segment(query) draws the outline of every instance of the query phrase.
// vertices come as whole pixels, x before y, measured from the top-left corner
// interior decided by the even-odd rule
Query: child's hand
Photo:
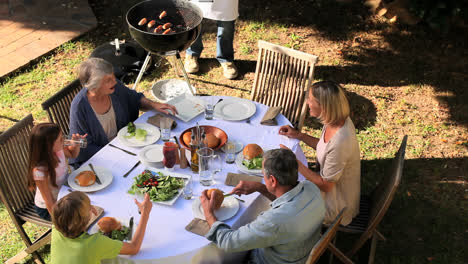
[[[146,193],[143,202],[138,202],[135,198],[135,202],[138,207],[140,212],[143,214],[149,214],[152,208],[152,203],[150,200],[148,193]]]
[[[72,134],[72,139],[74,140],[78,140],[84,138],[86,138],[88,134],[83,135],[77,134]]]

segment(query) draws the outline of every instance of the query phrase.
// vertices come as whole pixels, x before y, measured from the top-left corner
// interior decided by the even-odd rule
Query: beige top
[[[110,141],[116,136],[118,131],[117,130],[115,112],[113,107],[112,100],[111,101],[111,106],[109,110],[104,114],[99,114],[94,111],[98,120],[100,123],[109,141]]]
[[[355,132],[355,128],[349,116],[343,125],[327,143],[324,142],[324,136],[326,129],[325,125],[317,147],[317,160],[320,166],[320,176],[329,182],[335,182],[335,187],[330,192],[322,194],[327,210],[324,222],[329,223],[333,221],[342,208],[347,207],[341,223],[343,225],[348,225],[359,212],[360,194],[360,153],[359,146]]]

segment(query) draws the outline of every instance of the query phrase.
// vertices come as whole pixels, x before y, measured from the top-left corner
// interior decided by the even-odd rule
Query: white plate
[[[252,101],[244,99],[236,98],[230,98],[222,101],[216,105],[214,112],[214,117],[230,121],[238,121],[243,120],[249,118],[255,114],[256,110],[256,105]]]
[[[235,153],[237,153],[243,150],[243,146],[242,142],[237,141],[233,141],[235,145]],[[222,151],[226,153],[226,149],[227,143],[221,148]]]
[[[99,227],[97,223],[99,221],[95,221],[97,222],[89,228],[88,233],[90,234],[94,234],[99,232]],[[130,219],[118,217],[115,217],[116,220],[120,222],[122,226],[130,227],[129,226],[129,221]],[[134,222],[132,232],[132,237],[135,235],[136,227],[137,226],[135,222],[134,220]],[[129,241],[126,239],[122,240],[125,241]]]
[[[160,145],[150,145],[145,147],[137,154],[141,162],[147,166],[155,168],[160,168],[164,167],[163,163],[162,162],[164,157],[162,151],[164,146]]]
[[[189,94],[185,93],[167,102],[169,104],[174,105],[179,113],[175,116],[185,122],[188,122],[200,114],[204,112],[205,105],[205,101],[199,98]]]
[[[236,163],[238,170],[244,173],[245,173],[257,176],[263,176],[262,169],[249,169],[241,163],[244,159],[243,153],[241,151],[236,157],[235,163]]]
[[[239,202],[235,197],[229,196],[224,198],[224,200],[220,208],[221,209],[216,210],[214,213],[216,217],[219,221],[223,221],[235,216],[239,209]],[[194,215],[195,218],[199,218],[205,220],[205,218],[201,204],[200,199],[195,199],[193,203],[192,204],[192,211]]]
[[[178,178],[183,178],[186,180],[184,181],[191,179],[191,175],[177,173],[165,170],[165,169],[150,168],[145,169],[150,171],[154,174],[153,175],[158,172],[161,172],[162,174]],[[170,200],[166,201],[152,202],[154,203],[172,206],[182,193],[184,187],[182,186],[178,191],[178,193]],[[142,199],[143,199],[143,195],[136,194]],[[132,183],[133,184],[134,183],[134,179],[133,178]],[[141,174],[142,170],[139,174]],[[138,175],[134,177],[134,178],[138,176]]]
[[[145,123],[134,123],[136,127],[136,128],[143,129],[147,131],[147,135],[144,141],[137,140],[135,137],[127,138],[124,137],[128,135],[127,130],[127,126],[123,127],[118,133],[117,136],[121,143],[127,146],[132,147],[141,147],[149,145],[154,143],[159,140],[161,134],[158,128],[152,125]]]
[[[101,181],[101,185],[96,182],[93,185],[84,187],[77,184],[74,179],[80,172],[85,171],[91,171],[91,168],[87,165],[83,165],[78,169],[72,172],[68,177],[68,183],[71,188],[78,191],[87,192],[94,192],[103,189],[109,185],[110,185],[113,179],[113,177],[111,171],[106,168],[99,166],[93,165],[95,166],[93,166]]]
[[[161,80],[155,83],[152,87],[151,93],[155,98],[157,100],[164,103],[176,97],[185,93],[192,93],[186,81],[181,80],[177,79],[167,79],[165,80]],[[192,86],[194,90],[196,88]]]

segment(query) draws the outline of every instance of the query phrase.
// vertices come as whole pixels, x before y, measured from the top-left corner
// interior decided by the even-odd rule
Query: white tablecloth
[[[207,239],[185,230],[185,226],[193,219],[192,206],[193,200],[184,200],[181,196],[171,207],[154,203],[140,252],[134,256],[122,256],[113,262],[148,262],[142,260],[150,260],[154,264],[156,259],[166,263],[174,263],[167,257],[178,256],[186,256],[187,260],[194,252],[210,243]],[[93,204],[104,208],[106,216],[110,216],[129,219],[133,215],[138,223],[139,215],[134,200],[134,196],[127,193],[135,176],[143,171],[145,165],[140,165],[126,178],[122,178],[123,174],[136,164],[138,157],[129,155],[120,150],[107,146],[93,156],[84,166],[91,161],[93,165],[106,167],[113,172],[113,182],[106,188],[97,192],[88,194]],[[279,126],[291,123],[282,115],[277,116],[278,126],[264,126],[259,124],[268,107],[256,103],[256,113],[251,119],[250,125],[244,121],[232,122],[221,120],[205,120],[203,113],[187,123],[178,120],[177,127],[170,133],[178,137],[186,129],[194,126],[198,121],[200,125],[209,125],[219,127],[227,133],[229,139],[238,140],[244,144],[255,143],[265,148],[278,148],[280,143],[287,145],[293,150],[300,161],[307,164],[306,158],[297,140],[290,140],[283,136],[278,135]],[[225,222],[235,228],[245,224],[255,218],[257,204],[266,204],[257,193],[247,196],[241,196],[245,203],[240,203],[240,208],[237,214]],[[224,153],[220,152],[223,163],[222,171],[216,175],[214,187],[229,192],[233,187],[223,185],[228,172],[238,172],[236,164],[228,164],[224,162]],[[194,197],[199,196],[206,187],[200,186],[197,174],[192,174],[191,168],[181,169],[176,165],[174,172],[193,175],[194,183]],[[111,143],[137,154],[141,148],[133,148],[122,145],[116,137]],[[146,122],[147,118],[156,113],[151,111],[139,117],[134,123]],[[204,100],[215,102],[222,97],[200,97]],[[67,188],[62,188],[58,197],[68,194]],[[155,144],[162,144],[161,139]],[[300,174],[300,180],[305,179]]]

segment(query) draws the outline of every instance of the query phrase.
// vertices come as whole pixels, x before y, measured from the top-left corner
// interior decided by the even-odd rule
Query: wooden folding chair
[[[33,125],[33,116],[30,114],[0,135],[0,197],[6,208],[17,230],[26,246],[26,248],[5,263],[17,263],[31,253],[35,259],[36,263],[45,263],[36,251],[41,247],[50,242],[51,236],[51,231],[50,229],[35,241],[31,243],[31,240],[24,230],[23,225],[26,221],[42,226],[51,227],[52,223],[41,219],[34,210],[34,192],[28,189],[27,177],[29,144],[29,138]]]
[[[345,254],[349,258],[355,255],[368,239],[372,238],[368,262],[370,264],[374,262],[377,240],[385,240],[385,238],[377,229],[392,201],[398,186],[401,180],[404,162],[405,152],[407,141],[407,135],[405,135],[399,149],[394,158],[392,164],[390,171],[383,178],[379,184],[375,187],[370,196],[361,196],[360,205],[360,212],[348,226],[339,226],[338,231],[349,233],[356,233],[361,234],[360,238],[355,242],[350,251]]]
[[[347,208],[343,208],[334,220],[327,229],[325,233],[321,236],[320,240],[316,243],[312,249],[310,254],[306,262],[307,264],[311,264],[316,263],[324,252],[328,248],[332,254],[337,256],[344,263],[354,263],[346,257],[341,251],[334,246],[332,241],[335,236],[339,226],[343,217],[344,212]]]
[[[61,129],[63,133],[67,135],[69,132],[70,110],[71,105],[72,101],[76,94],[80,91],[82,87],[78,78],[41,104],[43,109],[47,112],[50,122],[58,124]]]
[[[303,125],[307,110],[306,98],[308,89],[313,84],[313,76],[314,66],[318,59],[316,56],[260,40],[258,43],[259,50],[253,86],[250,99],[272,107],[279,106],[283,107],[282,114],[300,131]]]

